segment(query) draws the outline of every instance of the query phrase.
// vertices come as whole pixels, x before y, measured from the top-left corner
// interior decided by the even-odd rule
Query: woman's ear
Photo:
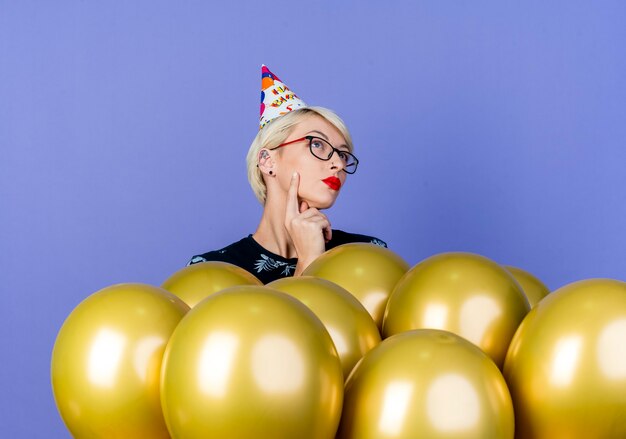
[[[274,166],[275,164],[270,152],[266,148],[259,150],[258,157],[258,165],[257,165],[262,173],[267,175],[271,175],[271,176],[275,175],[275,171]]]

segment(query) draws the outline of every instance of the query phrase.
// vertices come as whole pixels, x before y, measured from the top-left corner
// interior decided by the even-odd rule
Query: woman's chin
[[[309,207],[318,209],[319,210],[327,209],[331,207],[332,207],[336,200],[335,196],[331,199],[303,199],[303,201],[306,201],[309,206]]]

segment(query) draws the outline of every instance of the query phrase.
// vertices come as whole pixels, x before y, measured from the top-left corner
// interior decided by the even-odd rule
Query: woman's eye
[[[323,143],[320,141],[314,140],[311,142],[311,146],[315,148],[320,149],[324,147]]]
[[[342,160],[346,162],[348,161],[348,155],[344,152],[340,152],[339,155],[341,159]]]

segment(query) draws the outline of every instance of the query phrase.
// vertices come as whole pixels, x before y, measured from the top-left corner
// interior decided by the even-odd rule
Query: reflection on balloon
[[[354,295],[369,312],[380,329],[386,304],[390,294],[397,282],[409,270],[409,265],[398,255],[386,248],[377,245],[365,243],[351,243],[336,247],[324,253],[306,268],[302,274],[326,279],[339,285]]]
[[[327,280],[308,276],[301,276],[280,279],[270,283],[266,286],[288,294],[299,300],[312,310],[323,323],[333,340],[341,361],[345,379],[354,366],[364,355],[381,341],[377,326],[367,311],[359,301],[343,288]]]
[[[101,328],[95,335],[88,353],[87,372],[87,377],[90,382],[98,387],[109,388],[114,386],[122,358],[122,355],[127,341],[123,333],[106,328]]]
[[[427,328],[448,330],[467,339],[479,347],[492,358],[497,365],[501,368],[510,341],[519,324],[528,311],[529,305],[520,287],[511,275],[498,264],[485,257],[469,253],[443,253],[423,260],[406,273],[398,283],[389,299],[385,313],[383,327],[383,336],[386,337],[412,329]]]
[[[343,378],[340,361],[330,336],[319,319],[302,303],[289,295],[266,287],[254,286],[238,286],[214,294],[197,304],[180,323],[171,338],[164,356],[162,372],[162,404],[166,422],[173,438],[233,437],[242,438],[333,438],[336,431],[343,401]]]
[[[60,414],[74,437],[117,438],[133,438],[140,437],[165,438],[169,437],[160,407],[159,380],[162,357],[167,342],[179,321],[190,308],[179,299],[161,288],[139,284],[119,284],[104,289],[90,296],[77,306],[67,318],[58,334],[52,354],[51,377],[54,395]]]
[[[511,343],[504,366],[504,373],[510,388],[516,412],[516,438],[626,438],[626,329],[626,283],[607,279],[592,279],[568,285],[550,294],[538,303],[522,322]]]
[[[190,265],[181,269],[172,275],[162,284],[162,288],[174,294],[180,298],[192,308],[199,302],[210,295],[223,289],[240,285],[255,285],[260,286],[263,284],[256,277],[244,269],[229,263],[218,261],[209,261]]]
[[[216,398],[221,398],[225,396],[228,388],[231,370],[236,359],[236,353],[239,346],[239,341],[235,333],[220,331],[216,331],[208,336],[199,348],[197,375],[198,388],[200,392]]]
[[[367,354],[355,368],[346,382],[344,408],[338,435],[339,439],[356,438],[362,439],[411,438],[423,437],[431,439],[448,438],[482,438],[507,439],[513,437],[514,425],[512,404],[505,382],[496,365],[478,348],[464,339],[449,332],[431,329],[422,329],[405,332],[388,338]]]
[[[480,420],[480,398],[474,384],[461,374],[455,373],[450,373],[439,377],[434,380],[428,389],[426,397],[428,416],[436,430],[445,433],[449,433],[466,432],[474,428]],[[454,402],[457,407],[463,407],[463,409],[450,409],[451,404],[451,395],[455,395]]]
[[[509,266],[504,266],[513,276],[522,288],[529,302],[531,308],[535,306],[541,299],[550,293],[550,291],[547,286],[536,277],[530,273],[517,267]]]

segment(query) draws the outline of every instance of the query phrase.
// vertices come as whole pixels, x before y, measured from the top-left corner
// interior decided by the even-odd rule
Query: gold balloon
[[[447,330],[461,336],[474,343],[490,356],[499,368],[503,364],[509,343],[517,328],[529,309],[529,304],[520,287],[511,275],[500,265],[485,257],[469,253],[443,253],[423,260],[410,270],[398,283],[389,300],[385,314],[383,330],[383,338],[411,329],[428,328]]]
[[[333,438],[339,421],[343,398],[343,379],[341,365],[331,338],[321,322],[303,303],[284,293],[266,287],[238,286],[216,293],[199,303],[180,323],[166,348],[162,371],[162,405],[167,425],[173,438],[274,438]]]
[[[343,413],[337,439],[380,439],[395,438],[464,439],[468,438],[493,439],[513,439],[514,420],[512,403],[505,381],[496,365],[477,347],[460,337],[446,331],[426,329],[405,332],[388,338],[367,354],[355,368],[346,382]]]
[[[181,269],[168,278],[162,285],[163,288],[179,297],[191,307],[193,307],[199,302],[210,295],[223,289],[240,285],[255,285],[259,286],[263,283],[253,275],[244,269],[229,263],[218,261],[208,261],[187,266]]]
[[[344,377],[346,378],[354,366],[364,355],[381,341],[378,329],[372,318],[360,302],[346,290],[334,283],[327,280],[308,276],[300,276],[280,279],[268,284],[266,286],[286,293],[299,300],[315,313],[327,329],[335,345],[342,364]]]
[[[409,265],[398,255],[386,248],[377,245],[365,243],[351,243],[338,246],[326,252],[319,257],[304,270],[303,274],[330,280],[344,288],[357,298],[368,311],[380,329],[386,304],[390,294],[397,282],[409,270]]]
[[[535,276],[528,272],[519,268],[511,266],[504,266],[513,276],[522,288],[529,302],[531,309],[544,297],[550,293],[549,288]]]
[[[522,322],[511,343],[504,367],[504,375],[509,385],[516,415],[516,439],[530,438],[541,439],[566,438],[571,439],[626,438],[626,282],[606,279],[591,279],[570,284],[552,293],[538,303]]]
[[[171,334],[180,320],[190,308],[179,299],[161,288],[140,284],[118,284],[103,289],[91,295],[77,306],[68,317],[59,332],[53,349],[51,365],[51,379],[55,400],[60,414],[74,438],[169,438],[160,405],[160,369],[165,347]]]

